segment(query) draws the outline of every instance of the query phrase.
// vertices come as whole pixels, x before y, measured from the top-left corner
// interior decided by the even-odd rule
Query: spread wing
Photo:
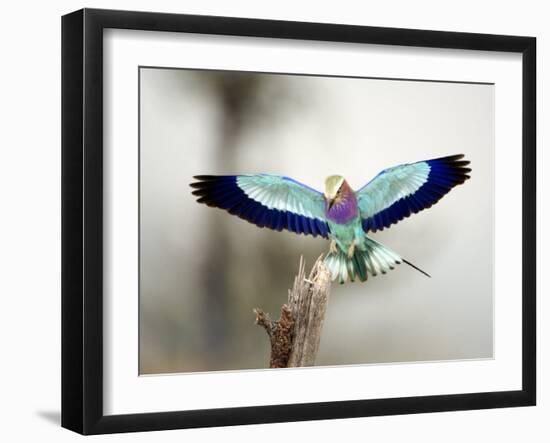
[[[468,174],[472,169],[466,167],[470,162],[462,159],[464,155],[456,155],[401,165],[384,170],[357,192],[358,203],[364,232],[381,230],[411,215],[431,206],[437,202],[455,186],[463,183],[470,178]]]
[[[227,210],[231,214],[235,215],[260,227],[265,227],[279,231],[285,229],[292,232],[328,237],[328,229],[324,212],[325,205],[323,195],[319,192],[290,178],[265,174],[257,175],[215,176],[202,175],[193,177],[198,180],[190,185],[195,189],[192,193],[198,197],[197,202]]]

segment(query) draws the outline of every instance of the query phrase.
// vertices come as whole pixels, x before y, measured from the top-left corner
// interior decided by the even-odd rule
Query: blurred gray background
[[[356,190],[385,167],[463,152],[472,163],[472,179],[453,190],[436,205],[372,236],[431,274],[431,280],[403,264],[390,273],[361,283],[333,284],[317,365],[326,365],[487,358],[493,354],[493,218],[494,86],[488,85],[320,77],[147,68],[140,68],[140,225],[140,374],[266,368],[270,354],[266,332],[254,324],[253,308],[260,307],[277,318],[303,254],[309,267],[328,246],[327,240],[261,229],[223,211],[196,203],[189,187],[193,175],[263,173],[285,174],[322,191],[325,176],[342,173]]]

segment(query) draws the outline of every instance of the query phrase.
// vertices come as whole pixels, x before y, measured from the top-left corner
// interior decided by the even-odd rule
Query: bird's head
[[[324,195],[328,205],[329,210],[336,203],[340,202],[342,195],[342,188],[345,182],[344,176],[336,175],[332,175],[327,177],[325,181],[325,190]]]

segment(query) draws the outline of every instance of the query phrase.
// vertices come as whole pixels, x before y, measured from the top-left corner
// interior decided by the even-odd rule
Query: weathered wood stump
[[[266,331],[270,339],[271,345],[270,368],[314,366],[319,347],[323,323],[330,292],[331,282],[330,272],[320,256],[306,279],[304,258],[300,259],[298,274],[295,278],[293,288],[289,290],[287,303],[282,305],[279,320],[275,321],[270,319],[269,315],[258,308],[254,309],[256,316],[256,324],[261,325]]]

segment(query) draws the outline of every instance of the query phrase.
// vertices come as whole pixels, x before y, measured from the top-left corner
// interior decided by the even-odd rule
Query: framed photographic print
[[[84,9],[62,17],[62,270],[62,426],[84,434],[92,434],[535,405],[536,392],[535,355],[536,253],[535,38],[236,18]]]

